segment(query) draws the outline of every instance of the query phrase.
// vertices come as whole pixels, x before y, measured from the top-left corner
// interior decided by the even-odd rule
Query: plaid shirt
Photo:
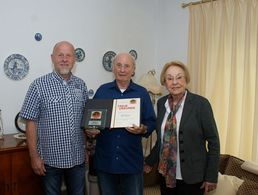
[[[83,130],[80,127],[81,121],[83,114],[83,110],[85,103],[88,98],[87,89],[84,81],[73,75],[71,77],[68,81],[63,80],[56,72],[52,72],[35,80],[30,86],[25,98],[20,115],[23,118],[37,122],[37,143],[38,151],[45,164],[59,168],[69,168],[84,162],[85,158],[85,138]]]

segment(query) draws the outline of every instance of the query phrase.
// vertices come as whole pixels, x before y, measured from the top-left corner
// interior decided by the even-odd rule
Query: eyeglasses
[[[132,65],[128,64],[123,64],[117,63],[119,64],[115,64],[115,67],[119,69],[123,69],[121,68],[125,69],[129,69],[132,68]]]
[[[168,74],[165,78],[165,80],[170,81],[172,80],[174,83],[174,81],[178,82],[182,81],[185,77],[184,75],[178,75],[174,77],[169,75]]]

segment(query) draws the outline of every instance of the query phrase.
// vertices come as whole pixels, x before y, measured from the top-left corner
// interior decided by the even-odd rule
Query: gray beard
[[[61,69],[60,72],[61,75],[68,75],[70,73],[70,69]]]

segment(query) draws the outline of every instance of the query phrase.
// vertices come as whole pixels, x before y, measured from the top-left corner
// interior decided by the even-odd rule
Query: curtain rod
[[[213,1],[217,1],[215,0],[201,0],[201,1],[186,3],[182,3],[182,8],[185,8],[191,5],[196,5],[204,3],[212,2]]]

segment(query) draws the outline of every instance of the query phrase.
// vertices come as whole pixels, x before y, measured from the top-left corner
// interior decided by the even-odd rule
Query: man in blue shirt
[[[71,71],[75,63],[75,56],[74,47],[70,42],[63,41],[55,44],[51,57],[54,68],[54,71],[35,80],[30,86],[25,98],[20,115],[20,116],[26,120],[26,134],[32,168],[36,174],[42,176],[45,195],[61,195],[61,187],[62,177],[65,178],[68,194],[73,195],[85,195],[85,138],[83,130],[81,130],[80,125],[82,119],[84,106],[88,98],[86,85],[83,80],[73,75]]]
[[[86,130],[87,136],[94,137],[97,135],[96,145],[94,157],[94,165],[96,170],[101,193],[101,195],[143,195],[143,167],[144,161],[141,141],[143,137],[147,137],[151,134],[155,127],[155,122],[156,118],[152,103],[148,93],[146,89],[134,83],[131,79],[135,72],[135,62],[132,56],[126,53],[120,53],[114,58],[112,68],[115,78],[114,82],[106,83],[99,87],[93,99],[112,99],[135,98],[141,98],[141,125],[137,126],[122,128],[110,129],[106,129],[99,131]]]

